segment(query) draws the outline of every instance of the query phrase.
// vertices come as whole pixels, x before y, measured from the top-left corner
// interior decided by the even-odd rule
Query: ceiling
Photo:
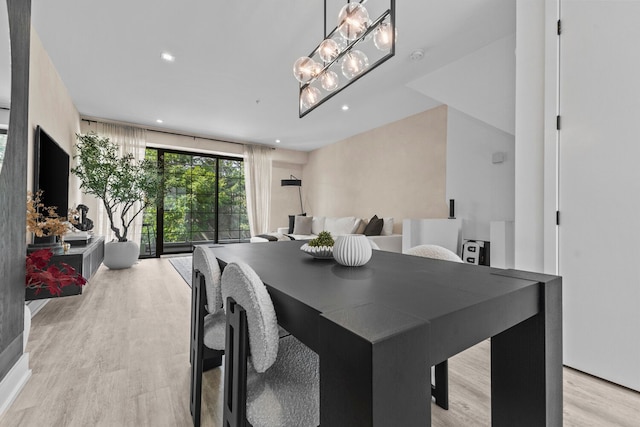
[[[121,0],[99,1],[75,0],[31,0],[34,26],[81,115],[88,117],[133,123],[151,128],[232,141],[257,143],[308,151],[436,106],[439,102],[409,87],[410,83],[495,41],[515,32],[515,2],[511,0],[426,0],[397,2],[397,20],[398,36],[396,56],[303,118],[298,118],[297,83],[292,74],[292,64],[298,57],[306,55],[323,39],[323,2],[319,0],[252,0],[223,2],[207,0]],[[332,27],[343,1],[327,0],[328,27]],[[417,48],[425,51],[424,60],[412,62],[408,55]],[[159,57],[164,50],[176,56],[175,62],[167,63]],[[342,104],[349,104],[349,111],[341,111]]]

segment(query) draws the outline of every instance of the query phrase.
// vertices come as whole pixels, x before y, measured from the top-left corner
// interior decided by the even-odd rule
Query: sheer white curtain
[[[110,141],[118,145],[120,155],[131,153],[138,162],[145,158],[146,140],[146,130],[134,127],[105,123],[97,123],[97,134],[104,137],[108,137]],[[105,235],[108,242],[115,237],[110,228],[108,216],[101,201],[98,205],[98,209],[95,234]],[[128,231],[127,239],[140,244],[143,214],[141,212],[135,219]],[[133,213],[138,212],[139,206],[139,202],[128,212]],[[120,216],[120,210],[114,211],[114,220],[119,220]],[[130,220],[131,213],[125,219]]]
[[[252,236],[269,233],[271,194],[272,168],[272,149],[269,147],[245,145],[244,150],[245,187],[247,202],[247,207],[250,230]]]

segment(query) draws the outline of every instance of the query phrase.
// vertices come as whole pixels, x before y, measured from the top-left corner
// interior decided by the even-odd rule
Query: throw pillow
[[[364,228],[364,236],[379,236],[383,228],[384,223],[383,219],[379,219],[375,214],[369,221],[368,225]]]
[[[358,227],[354,234],[364,234],[364,231],[369,221],[368,219],[364,218],[362,218]]]
[[[295,221],[295,217],[299,215],[288,215],[289,219],[288,234],[292,234],[294,229]],[[303,213],[299,216],[306,216],[306,213]]]
[[[394,220],[393,216],[388,218],[383,218],[384,223],[381,235],[385,236],[392,235],[393,233]]]
[[[300,216],[296,216],[295,221],[293,233],[295,235],[311,235],[312,223],[313,217]]]
[[[312,225],[311,234],[317,235],[321,232],[324,231],[325,223],[325,217],[318,217],[314,216],[313,218]]]
[[[356,230],[359,223],[356,222],[357,219],[352,216],[350,217],[327,217],[325,220],[325,230],[330,232],[333,236],[337,236],[341,235],[352,234]]]

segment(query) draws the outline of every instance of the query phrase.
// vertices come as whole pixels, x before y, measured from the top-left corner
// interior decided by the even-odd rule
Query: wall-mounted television
[[[34,185],[33,189],[34,193],[39,190],[43,190],[42,201],[45,206],[55,206],[57,214],[61,217],[66,217],[68,209],[68,199],[70,158],[64,149],[39,126],[36,128],[34,158]]]

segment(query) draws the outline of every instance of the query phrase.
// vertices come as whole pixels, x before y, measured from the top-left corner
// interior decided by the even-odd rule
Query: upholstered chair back
[[[197,246],[193,253],[193,268],[198,270],[204,275],[207,297],[207,311],[211,314],[215,314],[223,310],[223,301],[221,291],[221,271],[216,256],[210,248],[201,246]]]
[[[222,296],[225,302],[230,297],[245,309],[247,318],[249,337],[249,345],[253,367],[257,372],[262,373],[272,366],[278,356],[278,342],[279,338],[277,320],[273,304],[265,286],[255,271],[245,263],[230,263],[226,266],[222,275]]]
[[[408,249],[405,254],[429,258],[443,260],[462,263],[463,261],[460,257],[450,250],[446,248],[436,245],[421,245]]]

